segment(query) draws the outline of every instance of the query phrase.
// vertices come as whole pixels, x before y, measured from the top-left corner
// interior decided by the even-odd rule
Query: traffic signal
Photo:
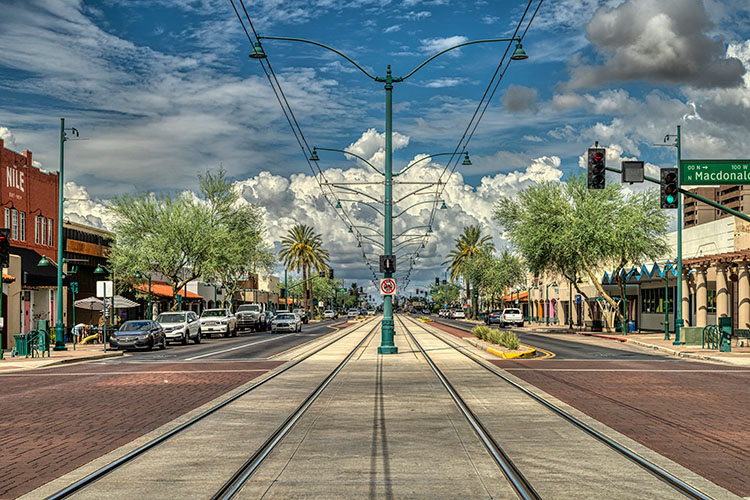
[[[326,272],[324,271],[319,271],[319,277],[321,278],[325,278],[326,276]]]
[[[329,268],[328,273],[328,278],[330,279],[334,279],[334,272],[333,268]]]
[[[436,277],[435,280],[435,284],[436,286],[440,286],[440,281],[439,277]]]
[[[667,208],[674,209],[678,208],[678,188],[677,184],[678,178],[678,168],[662,168],[660,174],[661,174],[660,191],[661,194],[660,201],[661,208]]]
[[[475,299],[478,298],[478,292],[475,291],[473,296],[474,296]]]
[[[0,230],[0,267],[5,268],[9,267],[10,245],[10,229],[4,228]]]
[[[286,289],[284,288],[280,288],[279,295],[280,298],[286,298]]]
[[[603,148],[588,148],[588,189],[604,189],[605,185],[605,172],[606,150]]]

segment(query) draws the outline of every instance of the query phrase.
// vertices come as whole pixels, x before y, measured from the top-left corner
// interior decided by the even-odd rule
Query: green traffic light
[[[674,203],[675,199],[676,198],[672,195],[667,195],[666,199],[667,203],[671,204]]]

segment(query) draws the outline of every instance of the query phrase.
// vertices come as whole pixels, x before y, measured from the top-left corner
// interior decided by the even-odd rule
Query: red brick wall
[[[28,151],[22,154],[5,148],[4,141],[0,138],[0,227],[6,227],[4,213],[6,208],[14,208],[20,212],[26,212],[26,220],[25,241],[12,240],[11,245],[31,249],[42,255],[57,259],[57,243],[58,233],[57,229],[59,185],[57,172],[45,173],[39,169],[32,166],[32,154]],[[53,228],[52,233],[52,241],[45,245],[35,244],[35,217],[40,215],[51,220]]]

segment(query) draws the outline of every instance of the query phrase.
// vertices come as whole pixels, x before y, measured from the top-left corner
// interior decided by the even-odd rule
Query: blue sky
[[[135,189],[194,190],[199,172],[222,165],[236,179],[246,201],[266,206],[270,241],[275,242],[292,223],[308,223],[330,236],[330,247],[339,276],[361,280],[369,275],[356,241],[326,203],[258,63],[247,56],[251,48],[228,0],[154,0],[81,2],[69,0],[1,1],[0,25],[0,134],[13,150],[31,149],[43,168],[57,169],[59,117],[89,140],[67,144],[68,216],[102,226],[111,223],[103,207],[111,196]],[[437,216],[409,288],[431,281],[462,227],[476,222],[503,247],[502,231],[491,220],[492,203],[535,182],[557,181],[580,171],[580,158],[595,141],[608,148],[608,162],[637,158],[647,162],[651,171],[675,164],[675,149],[653,146],[682,124],[685,158],[750,158],[750,5],[744,0],[545,0],[522,42],[530,59],[511,63],[469,144],[473,166],[456,170],[442,196],[451,210]],[[258,33],[311,39],[339,49],[378,77],[390,63],[395,75],[403,75],[432,54],[453,43],[513,35],[528,1],[375,0],[247,1],[247,9]],[[382,84],[372,82],[339,56],[312,45],[266,40],[263,46],[310,145],[354,150],[377,165],[382,161],[384,94]],[[424,155],[454,150],[508,44],[496,43],[466,47],[436,59],[405,82],[396,84],[394,92],[394,169]],[[372,179],[362,163],[335,153],[323,153],[320,166],[339,181]],[[422,163],[412,180],[437,178],[445,165],[437,160]],[[344,204],[354,221],[378,225],[377,217],[360,206]],[[402,227],[423,224],[431,215],[427,207],[405,214]],[[539,0],[533,0],[520,30],[524,30]]]

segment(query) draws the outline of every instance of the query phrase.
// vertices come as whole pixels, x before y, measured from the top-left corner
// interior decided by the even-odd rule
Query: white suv
[[[237,318],[227,309],[207,309],[203,311],[200,319],[201,327],[201,332],[209,339],[212,333],[221,333],[226,337],[231,336],[236,336],[237,332]]]
[[[180,341],[184,346],[191,338],[196,344],[201,342],[201,334],[200,321],[196,313],[191,311],[186,311],[182,312],[166,312],[159,314],[156,321],[160,324],[163,329],[167,342]]]
[[[352,308],[348,310],[347,314],[347,318],[356,318],[359,314],[359,310],[355,308]]]

